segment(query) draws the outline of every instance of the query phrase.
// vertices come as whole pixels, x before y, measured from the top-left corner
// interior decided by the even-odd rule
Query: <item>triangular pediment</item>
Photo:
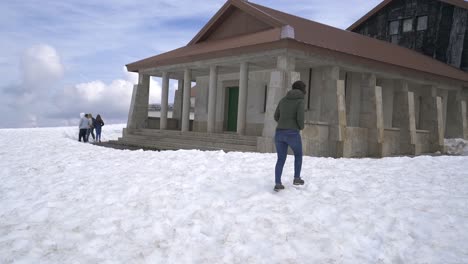
[[[259,10],[246,2],[242,0],[229,0],[202,29],[189,44],[190,45],[196,44],[201,42],[217,40],[256,33],[278,27],[284,26],[283,22],[278,20]]]

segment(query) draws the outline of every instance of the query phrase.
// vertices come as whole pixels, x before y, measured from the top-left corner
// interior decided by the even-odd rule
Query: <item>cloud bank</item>
[[[91,113],[95,116],[99,113],[108,123],[126,122],[133,88],[138,78],[137,74],[127,72],[122,68],[122,78],[114,80],[108,83],[98,80],[70,85],[65,85],[60,81],[64,78],[65,68],[57,51],[51,46],[43,44],[28,48],[21,58],[20,68],[21,80],[20,84],[7,86],[0,88],[1,93],[5,95],[0,100],[0,108],[4,116],[0,127],[28,127],[45,126],[76,125],[80,112]],[[161,89],[160,80],[151,77],[150,86],[150,103],[160,103]],[[169,101],[173,101],[174,86],[171,86],[171,97]]]

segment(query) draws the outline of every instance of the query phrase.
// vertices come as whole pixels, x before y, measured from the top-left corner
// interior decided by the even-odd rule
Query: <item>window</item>
[[[365,25],[360,29],[360,33],[363,35],[368,35],[368,29],[367,25]]]
[[[428,17],[426,16],[420,16],[422,17],[418,17],[417,24],[417,30],[419,31],[426,30],[427,28]]]
[[[397,35],[399,32],[399,20],[394,20],[396,21],[391,21],[389,24],[389,31],[390,35]]]
[[[407,0],[406,3],[406,8],[409,9],[413,9],[417,7],[417,1],[415,0]]]
[[[405,19],[403,22],[403,32],[409,32],[413,30],[413,19],[411,18],[409,19]]]
[[[264,87],[264,98],[263,103],[264,101],[263,108],[263,112],[261,113],[266,113],[267,101],[267,97],[268,87],[266,84]]]

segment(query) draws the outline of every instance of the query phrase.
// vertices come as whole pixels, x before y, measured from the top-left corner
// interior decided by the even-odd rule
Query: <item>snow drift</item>
[[[283,174],[286,190],[279,193],[272,192],[276,154],[207,152],[197,151],[169,151],[163,152],[114,150],[77,142],[77,128],[17,129],[0,130],[0,247],[0,263],[360,263],[468,263],[468,176],[468,157],[457,156],[369,159],[304,158],[303,175],[307,185],[301,187],[292,187],[293,157],[288,157]],[[123,126],[104,126],[103,139],[117,138]]]

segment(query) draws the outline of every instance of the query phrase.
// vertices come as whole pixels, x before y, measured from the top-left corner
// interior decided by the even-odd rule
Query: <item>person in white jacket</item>
[[[87,142],[87,133],[89,126],[89,121],[87,117],[88,116],[83,113],[80,113],[79,131],[79,143],[83,137],[83,142]]]

